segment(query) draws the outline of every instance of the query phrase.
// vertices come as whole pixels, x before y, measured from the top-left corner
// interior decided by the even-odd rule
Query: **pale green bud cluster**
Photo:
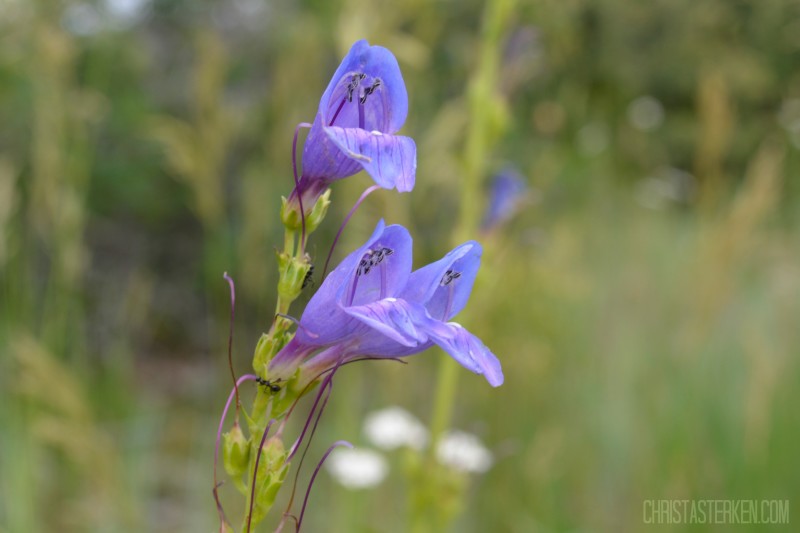
[[[305,223],[305,230],[308,235],[316,230],[324,219],[327,213],[330,202],[330,188],[319,197],[310,213],[306,214]],[[299,205],[294,202],[290,202],[283,196],[280,215],[282,223],[288,230],[297,232],[302,230],[302,220]]]
[[[244,492],[245,488],[242,478],[244,474],[248,469],[250,454],[250,442],[245,437],[237,421],[231,430],[223,435],[223,463],[226,471],[240,491]]]
[[[270,438],[264,443],[259,461],[256,479],[255,501],[253,503],[253,513],[252,520],[254,524],[261,521],[271,508],[288,472],[289,465],[286,461],[287,455],[284,445],[279,438]]]
[[[226,471],[239,491],[246,497],[246,510],[242,528],[253,527],[264,519],[274,503],[277,494],[284,482],[290,465],[287,461],[288,455],[276,422],[283,418],[299,397],[313,388],[303,387],[298,381],[298,374],[272,382],[268,372],[270,361],[293,337],[293,322],[281,315],[287,315],[292,302],[297,299],[308,283],[313,268],[310,257],[304,252],[304,244],[309,235],[321,225],[330,204],[330,189],[320,196],[306,216],[304,233],[299,207],[284,198],[281,210],[281,219],[285,227],[284,249],[276,252],[278,267],[278,299],[275,316],[269,331],[261,335],[255,349],[252,364],[260,383],[251,410],[242,412],[247,422],[247,437],[237,421],[229,432],[223,435],[223,462]],[[274,421],[269,436],[259,451],[259,445],[270,421]]]

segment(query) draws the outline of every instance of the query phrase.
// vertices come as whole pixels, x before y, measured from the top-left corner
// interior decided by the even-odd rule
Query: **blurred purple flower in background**
[[[495,175],[491,182],[489,203],[481,227],[482,231],[491,231],[507,221],[517,212],[528,189],[525,178],[519,172],[512,168],[508,168]]]
[[[301,318],[297,334],[270,362],[269,375],[286,379],[302,364],[304,373],[313,376],[338,364],[363,356],[394,358],[416,354],[434,345],[438,345],[463,366],[475,373],[484,375],[491,386],[499,386],[504,381],[501,367],[497,358],[481,341],[458,324],[448,321],[461,311],[469,298],[480,263],[482,248],[477,242],[469,241],[457,247],[440,260],[412,272],[412,239],[407,230],[399,225],[385,226],[382,220],[368,241],[348,256],[330,274],[309,302]]]
[[[364,168],[379,187],[407,192],[413,189],[416,169],[416,146],[412,138],[394,135],[406,121],[408,107],[408,97],[398,63],[390,51],[380,46],[370,46],[364,39],[355,43],[336,71],[320,101],[319,108],[304,147],[302,162],[302,174],[291,201],[300,193],[304,205],[311,207],[318,197],[332,182],[355,174]]]

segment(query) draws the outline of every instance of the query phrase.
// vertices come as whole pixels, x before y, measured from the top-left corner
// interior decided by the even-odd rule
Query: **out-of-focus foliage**
[[[792,0],[756,1],[700,0],[528,0],[518,2],[501,37],[505,53],[495,75],[503,98],[487,100],[468,83],[479,65],[486,6],[476,0],[325,0],[0,0],[0,531],[206,531],[217,527],[210,471],[216,420],[230,385],[225,359],[229,294],[221,272],[228,271],[238,283],[235,354],[238,372],[244,372],[259,334],[272,319],[280,197],[291,190],[291,139],[296,122],[313,120],[319,97],[343,54],[358,37],[391,48],[400,61],[411,101],[405,133],[418,142],[419,164],[416,191],[404,196],[380,192],[370,197],[347,228],[338,255],[360,242],[379,216],[411,227],[417,265],[439,257],[450,248],[463,178],[477,169],[468,155],[470,120],[484,103],[481,125],[492,146],[479,160],[478,181],[512,164],[529,180],[518,216],[481,237],[485,259],[466,323],[503,360],[507,383],[492,391],[477,377],[461,377],[452,424],[479,434],[497,458],[489,473],[473,478],[457,531],[640,530],[643,498],[790,498],[800,492],[795,444],[800,435],[797,318],[800,314],[800,73],[800,6]],[[433,350],[402,365],[367,363],[343,369],[316,438],[317,455],[338,438],[362,444],[361,420],[372,409],[398,403],[429,423],[439,352]],[[321,474],[305,520],[308,531],[404,531],[406,506],[398,462],[381,488],[351,493]],[[338,223],[370,180],[362,175],[335,185],[328,226],[315,234],[308,250],[322,263]]]

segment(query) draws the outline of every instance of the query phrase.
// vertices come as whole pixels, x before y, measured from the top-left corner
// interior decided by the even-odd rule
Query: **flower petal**
[[[415,323],[425,323],[424,311],[421,307],[412,305],[405,301],[394,298],[388,298],[365,305],[345,308],[346,313],[384,335],[383,343],[379,339],[377,343],[363,343],[358,346],[360,350],[366,349],[379,355],[384,355],[387,350],[393,351],[392,341],[407,347],[416,347],[427,342],[428,338],[426,333],[417,327]],[[385,348],[381,350],[381,344],[387,344]],[[364,344],[373,344],[371,348]],[[366,335],[365,340],[370,337]]]
[[[343,307],[368,303],[385,297],[394,296],[406,285],[411,267],[412,239],[407,229],[398,225],[385,226],[381,219],[372,235],[365,244],[347,256],[325,279],[318,290],[308,303],[300,321],[302,327],[298,329],[297,336],[305,343],[319,346],[342,341],[357,334],[358,323],[343,311]],[[390,249],[391,253],[384,252],[381,261],[366,273],[362,267],[359,275],[360,264],[372,251]]]
[[[492,387],[497,387],[503,383],[504,379],[500,363],[496,356],[483,344],[481,340],[456,323],[449,323],[449,335],[439,335],[434,332],[431,336],[432,340],[442,348],[464,367],[478,374],[483,374]]]
[[[397,60],[389,50],[380,46],[370,46],[366,40],[359,40],[353,45],[333,76],[320,101],[319,113],[328,125],[345,94],[347,85],[353,74],[362,73],[373,79],[381,79],[380,91],[372,96],[372,100],[380,103],[374,105],[381,109],[380,116],[374,124],[367,124],[370,129],[375,129],[392,134],[402,127],[407,117],[408,107],[408,95]]]
[[[345,154],[329,137],[325,132],[326,128],[323,122],[322,114],[318,114],[315,119],[304,145],[302,160],[302,177],[300,185],[301,190],[308,188],[310,182],[321,180],[326,184],[336,180],[345,178],[355,174],[362,170],[362,166],[355,160]]]
[[[474,373],[484,375],[488,382],[495,387],[501,385],[504,379],[500,363],[496,356],[483,344],[481,340],[456,323],[445,323],[431,318],[423,306],[397,298],[389,298],[366,305],[348,308],[344,311],[376,331],[364,334],[354,348],[359,354],[386,357],[398,357],[412,355],[430,347],[432,342],[437,344],[460,364]]]
[[[306,358],[315,351],[319,349],[319,346],[314,346],[302,343],[297,334],[293,339],[282,348],[269,363],[269,371],[270,379],[275,378],[287,379]]]
[[[414,271],[410,276],[405,289],[401,292],[400,297],[424,305],[432,317],[445,321],[449,320],[460,312],[467,303],[479,268],[482,251],[481,245],[474,241],[469,241],[452,250],[440,260]]]
[[[389,189],[395,188],[400,192],[407,192],[413,189],[415,181],[416,165],[416,147],[412,138],[385,134],[375,131],[370,132],[356,128],[329,127],[324,130],[328,137],[345,155],[359,163],[370,175],[379,186]]]

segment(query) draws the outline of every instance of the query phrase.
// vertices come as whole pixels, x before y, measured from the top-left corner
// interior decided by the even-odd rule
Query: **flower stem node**
[[[320,225],[326,216],[330,203],[330,189],[327,189],[322,195],[317,198],[312,208],[309,211],[309,206],[303,205],[306,212],[305,227],[307,235],[316,230]],[[302,221],[299,203],[294,196],[292,200],[282,197],[282,203],[280,215],[282,223],[288,230],[297,232],[302,230]]]
[[[226,471],[240,491],[244,492],[246,489],[242,481],[242,476],[248,469],[250,454],[250,441],[246,439],[237,421],[230,432],[223,434],[223,459],[224,467]]]

